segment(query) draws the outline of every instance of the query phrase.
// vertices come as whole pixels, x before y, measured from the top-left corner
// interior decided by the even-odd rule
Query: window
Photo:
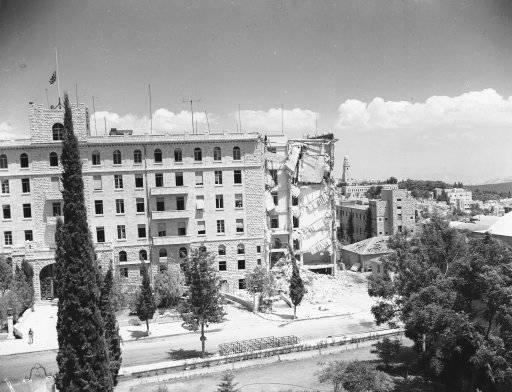
[[[7,157],[5,154],[1,154],[0,157],[0,169],[6,169],[8,168],[8,164]]]
[[[119,214],[124,214],[125,212],[124,203],[124,199],[116,199],[116,213]]]
[[[178,148],[174,150],[174,161],[177,162],[182,162],[182,150]]]
[[[194,151],[194,159],[197,163],[198,162],[202,161],[202,152],[201,148],[195,148]]]
[[[195,174],[195,182],[196,186],[203,186],[203,172],[199,171],[196,171]]]
[[[237,265],[238,263],[238,270],[244,270],[245,268],[245,260],[243,259],[239,259]]]
[[[147,261],[148,256],[147,255],[147,251],[143,249],[139,251],[139,260],[142,261]]]
[[[300,243],[298,239],[293,239],[293,249],[296,250],[300,250]]]
[[[142,225],[138,225],[138,238],[146,238],[146,227],[143,223]]]
[[[242,182],[242,177],[241,170],[234,170],[234,183],[237,184],[241,184]]]
[[[398,232],[402,232],[402,226],[401,226],[396,227],[398,228]]]
[[[30,193],[30,179],[26,178],[22,178],[24,179],[21,179],[22,188],[22,192],[25,193]]]
[[[126,278],[128,277],[128,268],[126,267],[121,267],[120,270],[120,276]]]
[[[20,153],[20,167],[23,168],[28,168],[29,166],[29,162],[28,155],[26,153],[22,153],[21,155]]]
[[[121,152],[119,150],[115,150],[113,153],[113,164],[116,165],[121,165],[122,161],[121,156]]]
[[[96,230],[97,242],[100,243],[104,243],[105,241],[105,234],[104,227],[97,227]]]
[[[49,155],[49,163],[51,167],[55,167],[58,166],[58,154],[55,152],[51,152]]]
[[[197,234],[200,235],[206,235],[206,232],[205,221],[198,221],[197,224]]]
[[[238,282],[238,287],[241,291],[242,290],[246,288],[246,284],[245,279],[239,279]]]
[[[123,187],[123,179],[122,175],[114,175],[114,185],[115,189],[122,189]]]
[[[57,217],[62,216],[62,206],[60,202],[53,202],[52,205],[52,216]]]
[[[155,173],[155,186],[158,187],[163,187],[164,182],[163,181],[163,173]]]
[[[200,195],[196,196],[196,209],[199,210],[204,210],[204,195]]]
[[[215,199],[216,203],[216,209],[223,209],[224,207],[223,199],[223,195],[216,195]]]
[[[225,233],[225,227],[224,220],[217,220],[216,224],[217,228],[217,233]]]
[[[241,194],[235,194],[235,208],[243,208],[243,195]]]
[[[162,151],[159,149],[155,149],[154,154],[154,162],[157,163],[162,163]]]
[[[244,220],[242,219],[236,219],[236,232],[240,234],[243,233],[244,233]]]
[[[298,206],[299,202],[299,198],[295,196],[292,196],[292,206]]]
[[[177,227],[178,236],[185,236],[187,235],[186,224],[185,222],[178,222]]]
[[[221,260],[220,259],[219,264],[218,270],[221,271],[226,271],[227,269],[227,264],[226,260]]]
[[[299,226],[299,218],[295,216],[292,217],[293,228],[298,228]]]
[[[157,197],[156,202],[156,210],[159,211],[165,211],[165,199],[162,197]]]
[[[164,222],[160,222],[162,223],[158,223],[157,230],[159,238],[160,237],[165,237],[167,235],[166,230],[166,223]]]
[[[259,255],[261,252],[261,247],[262,246],[258,245],[256,247],[256,251]]]
[[[278,229],[279,227],[279,217],[277,216],[272,216],[270,219],[270,227],[273,229]]]
[[[278,184],[278,171],[274,169],[270,169],[269,172],[270,175],[273,181],[275,186],[279,185]]]
[[[221,161],[222,158],[221,153],[221,148],[219,147],[215,147],[213,151],[213,157],[214,161]]]
[[[237,254],[245,254],[245,247],[242,243],[238,244],[237,249]]]
[[[225,256],[226,254],[226,247],[223,245],[219,245],[218,250],[218,255],[221,256]]]
[[[167,256],[168,254],[166,249],[165,248],[161,248],[160,250],[159,248],[159,258],[167,258]]]
[[[233,160],[241,160],[241,151],[239,147],[235,146],[233,149]]]
[[[7,245],[13,245],[13,242],[12,231],[5,231],[4,234],[4,244]]]
[[[93,177],[93,189],[96,190],[102,190],[102,178],[100,175],[96,175],[94,176]]]
[[[103,213],[103,201],[101,200],[95,200],[95,214],[98,215],[102,215]]]
[[[145,203],[143,198],[136,198],[136,212],[140,213],[144,213],[145,211]]]
[[[32,242],[33,240],[33,231],[31,230],[26,230],[24,231],[25,237],[25,241]]]
[[[117,225],[117,238],[121,240],[124,239],[126,239],[126,229],[125,225]]]
[[[183,196],[177,196],[176,199],[176,210],[181,210],[179,211],[185,210],[185,197]]]
[[[175,175],[175,185],[178,186],[182,186],[184,185],[183,174],[182,172],[176,172]]]
[[[222,171],[215,171],[214,176],[215,174],[215,185],[221,185],[223,182],[222,175]]]
[[[52,133],[53,139],[54,141],[63,140],[64,134],[64,128],[62,124],[61,123],[57,123],[52,126]]]
[[[257,261],[257,265],[260,266],[261,264],[261,258],[258,258]]]
[[[181,259],[183,259],[187,257],[188,253],[187,248],[183,247],[181,247],[178,252],[178,257]]]
[[[10,193],[9,184],[9,180],[5,179],[7,180],[1,180],[1,188],[2,194],[8,194]]]
[[[3,215],[3,219],[11,219],[11,210],[10,205],[3,205],[2,207]]]
[[[274,205],[277,206],[278,206],[278,192],[271,192],[271,197],[272,195]]]
[[[142,162],[142,154],[141,150],[137,149],[135,151],[134,149],[133,156],[134,164],[141,164]]]
[[[120,251],[118,255],[119,257],[119,262],[126,262],[127,260],[127,255],[126,251]]]
[[[138,188],[143,188],[144,184],[143,177],[142,175],[135,175],[135,187]]]
[[[92,156],[92,165],[97,166],[101,164],[101,162],[100,153],[97,151],[93,151]]]
[[[29,203],[25,203],[27,204],[23,204],[23,217],[26,218],[30,218],[32,217],[31,210],[31,204]]]

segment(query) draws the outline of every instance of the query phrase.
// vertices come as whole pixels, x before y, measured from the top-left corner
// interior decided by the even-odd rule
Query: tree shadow
[[[196,358],[200,358],[201,356],[201,351],[199,350],[186,350],[181,349],[177,350],[172,350],[168,351],[169,357],[173,360],[179,360]],[[205,352],[205,357],[208,357],[213,356],[213,353]]]
[[[131,330],[127,331],[131,333],[131,338],[137,340],[141,338],[146,337],[148,336],[147,331],[133,330]]]

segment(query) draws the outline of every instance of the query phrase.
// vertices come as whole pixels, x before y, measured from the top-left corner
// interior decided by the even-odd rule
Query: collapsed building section
[[[335,139],[331,134],[301,139],[288,139],[283,136],[275,137],[267,137],[265,144],[266,191],[265,200],[268,222],[267,239],[270,268],[280,260],[293,257],[306,268],[322,273],[334,273],[336,257],[335,240],[334,200],[335,196],[335,182],[333,176]]]

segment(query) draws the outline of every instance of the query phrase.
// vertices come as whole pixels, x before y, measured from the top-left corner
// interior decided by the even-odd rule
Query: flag
[[[56,71],[54,71],[49,80],[49,84],[51,85],[55,83],[56,79]]]

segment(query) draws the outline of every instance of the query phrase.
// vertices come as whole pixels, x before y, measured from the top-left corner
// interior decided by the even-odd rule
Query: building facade
[[[72,104],[74,129],[78,139],[82,161],[85,196],[89,225],[100,265],[104,269],[112,262],[121,282],[126,285],[140,285],[140,262],[147,263],[154,275],[168,263],[177,263],[190,252],[191,248],[203,246],[215,255],[224,291],[234,291],[245,288],[245,272],[267,261],[265,244],[266,216],[263,195],[265,191],[264,144],[258,134],[157,134],[134,135],[114,129],[110,135],[91,136],[86,106]],[[30,139],[0,141],[0,203],[2,207],[0,251],[16,264],[24,258],[34,266],[34,283],[37,300],[53,296],[54,235],[57,218],[62,215],[62,197],[59,177],[62,169],[60,162],[63,114],[63,109],[47,109],[32,103],[29,108]]]

